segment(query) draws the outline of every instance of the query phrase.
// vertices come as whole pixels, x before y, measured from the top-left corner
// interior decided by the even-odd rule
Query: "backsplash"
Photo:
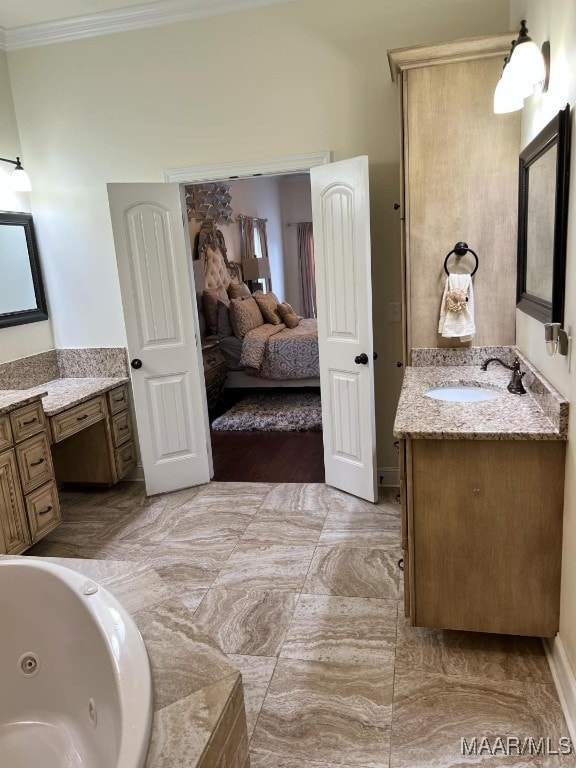
[[[411,365],[415,367],[428,366],[448,366],[471,365],[479,365],[489,357],[500,357],[508,364],[512,364],[517,352],[514,346],[485,346],[483,347],[453,348],[413,348],[410,355]]]
[[[5,363],[0,365],[0,389],[28,389],[59,378],[83,378],[98,377],[122,378],[128,376],[127,354],[125,348],[90,348],[86,349],[66,349],[52,350]]]

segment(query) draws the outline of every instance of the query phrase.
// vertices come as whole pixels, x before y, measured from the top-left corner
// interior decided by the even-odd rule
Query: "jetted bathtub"
[[[23,558],[16,560],[0,560],[0,768],[143,768],[147,755],[152,716],[152,691],[149,662],[144,643],[132,618],[112,595],[89,579],[70,569],[36,560]]]

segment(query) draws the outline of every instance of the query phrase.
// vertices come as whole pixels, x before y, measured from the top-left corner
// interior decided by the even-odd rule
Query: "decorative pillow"
[[[202,299],[204,314],[209,335],[215,335],[218,333],[218,303],[219,301],[227,305],[230,303],[225,288],[221,287],[216,289],[208,289],[203,291]]]
[[[230,302],[230,318],[235,337],[242,338],[251,330],[259,326],[264,324],[264,319],[258,305],[253,297],[249,296],[241,299],[232,299]]]
[[[228,286],[227,290],[229,298],[232,299],[241,298],[245,296],[251,296],[250,291],[246,283],[237,283],[231,282]]]
[[[217,333],[220,338],[228,337],[234,335],[234,332],[231,323],[229,306],[221,301],[218,301],[217,308]]]
[[[278,310],[279,301],[275,294],[271,292],[265,294],[261,291],[256,291],[252,296],[256,301],[265,321],[272,324],[277,325],[281,323],[282,319]]]
[[[300,322],[300,318],[298,317],[290,304],[286,302],[278,304],[278,311],[284,323],[287,327],[291,329],[297,327]]]

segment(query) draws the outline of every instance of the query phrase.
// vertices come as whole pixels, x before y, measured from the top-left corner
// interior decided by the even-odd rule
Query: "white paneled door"
[[[131,365],[131,374],[140,447],[147,493],[155,494],[208,482],[212,473],[204,383],[201,377],[202,364],[197,332],[198,322],[193,284],[190,272],[190,248],[185,233],[179,184],[108,184],[108,192]]]
[[[377,500],[371,270],[368,171],[368,158],[364,156],[312,168],[311,176],[316,279],[325,472],[327,484],[370,501]]]

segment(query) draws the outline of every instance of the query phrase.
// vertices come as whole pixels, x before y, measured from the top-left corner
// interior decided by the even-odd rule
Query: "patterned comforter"
[[[319,377],[319,367],[317,321],[313,319],[303,319],[295,329],[289,329],[283,324],[278,325],[264,324],[247,333],[243,340],[240,364],[249,372],[264,379],[279,380]]]

